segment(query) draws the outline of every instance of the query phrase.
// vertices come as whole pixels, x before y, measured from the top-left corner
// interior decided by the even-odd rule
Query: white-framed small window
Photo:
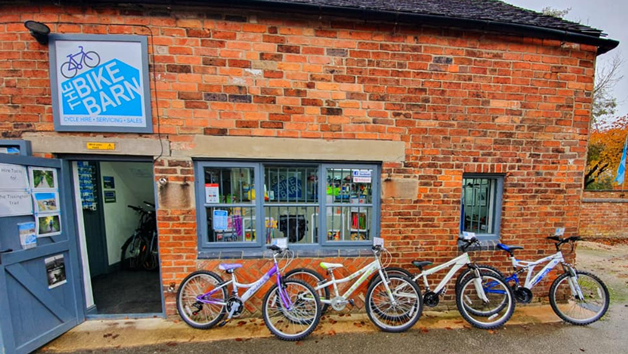
[[[462,191],[461,208],[460,233],[464,231],[470,232],[474,232],[479,239],[488,239],[495,240],[499,239],[501,219],[501,211],[503,191],[503,175],[475,174],[464,174]]]

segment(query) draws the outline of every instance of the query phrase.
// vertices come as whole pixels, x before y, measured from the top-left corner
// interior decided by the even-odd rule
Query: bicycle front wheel
[[[224,317],[225,313],[225,305],[227,297],[227,292],[226,285],[216,290],[223,282],[222,278],[216,274],[210,271],[200,270],[189,274],[181,283],[178,290],[176,300],[177,309],[180,316],[189,326],[199,329],[208,329],[212,327]]]
[[[293,279],[302,280],[315,289],[317,285],[325,280],[321,274],[313,270],[305,268],[298,268],[291,270],[284,275],[285,279],[289,278]],[[321,300],[329,300],[330,294],[328,287],[325,287],[318,290],[317,292]],[[321,303],[322,306],[321,313],[325,313],[330,305]]]
[[[582,271],[576,271],[576,279],[570,277],[570,273],[565,273],[555,279],[550,289],[549,298],[552,308],[557,315],[566,322],[576,325],[587,325],[600,319],[607,312],[610,302],[610,298],[608,290],[604,283],[596,276],[590,273]],[[582,296],[578,294],[577,288],[579,288]]]
[[[495,275],[494,273],[482,272],[481,283],[477,285],[475,276],[468,277],[461,281],[459,290],[456,294],[456,302],[458,310],[465,320],[475,327],[482,329],[492,329],[497,328],[505,324],[513,314],[515,306],[514,295],[510,286],[504,281],[502,277]]]
[[[301,280],[293,279],[284,279],[280,287],[274,285],[267,293],[264,298],[262,311],[264,321],[267,327],[274,335],[283,340],[290,341],[295,341],[300,340],[308,336],[316,327],[320,319],[321,309],[319,298],[314,289],[309,285]]]
[[[388,289],[390,289],[390,294],[386,288],[386,283],[380,278],[374,281],[368,289],[365,301],[367,305],[366,310],[370,319],[377,327],[386,332],[402,332],[407,330],[413,326],[419,319],[422,313],[422,298],[420,289],[416,283],[410,278],[403,276],[388,274]]]
[[[129,238],[125,243],[122,248],[121,257],[121,269],[126,270],[136,270],[141,268],[148,251],[148,246],[147,241],[144,236],[138,235],[134,235]]]

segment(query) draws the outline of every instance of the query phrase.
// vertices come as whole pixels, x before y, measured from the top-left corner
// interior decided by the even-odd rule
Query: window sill
[[[373,253],[370,246],[367,248],[354,248],[332,249],[303,249],[299,250],[292,249],[295,255],[295,258],[326,258],[341,257],[345,258],[350,257],[372,257]],[[267,259],[272,259],[273,252],[268,250],[200,250],[197,255],[198,259]]]

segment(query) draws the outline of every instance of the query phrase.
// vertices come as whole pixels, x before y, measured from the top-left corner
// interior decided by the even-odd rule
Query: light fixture
[[[167,184],[168,184],[168,179],[165,177],[160,177],[158,181],[159,185],[163,186]]]
[[[29,30],[31,35],[36,39],[39,44],[44,45],[48,45],[48,36],[50,33],[50,28],[43,23],[35,21],[29,20],[24,22],[24,26]]]

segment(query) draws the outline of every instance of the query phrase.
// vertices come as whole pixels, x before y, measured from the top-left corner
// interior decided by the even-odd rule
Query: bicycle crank
[[[439,303],[439,295],[431,291],[429,291],[424,294],[423,302],[426,306],[430,307],[434,307],[438,305]]]
[[[522,303],[526,303],[524,304],[530,303],[533,297],[533,294],[530,289],[529,289],[525,287],[519,287],[516,289],[513,288],[516,301]]]
[[[343,310],[346,306],[348,302],[346,299],[340,296],[338,296],[332,299],[331,300],[331,305],[334,310],[339,311]]]

